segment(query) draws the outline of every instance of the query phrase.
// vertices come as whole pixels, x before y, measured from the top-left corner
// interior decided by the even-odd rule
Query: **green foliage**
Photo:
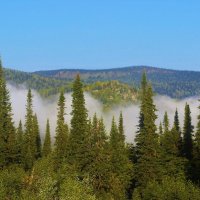
[[[83,92],[83,86],[81,82],[80,77],[78,74],[73,84],[72,103],[72,110],[71,114],[72,116],[71,121],[70,142],[70,151],[69,149],[70,157],[70,161],[75,167],[78,171],[80,173],[84,172],[85,168],[87,168],[88,162],[90,156],[90,152],[88,148],[89,145],[90,147],[89,140],[88,125],[88,121],[87,117],[88,117],[87,111],[85,105],[85,100]]]
[[[62,93],[61,91],[60,96],[58,102],[58,106],[57,123],[56,129],[55,146],[55,161],[56,167],[59,167],[62,162],[63,162],[67,155],[68,145],[68,141],[69,133],[68,126],[65,122],[65,118],[64,118],[66,114],[65,113],[65,99],[63,91]]]
[[[102,82],[98,81],[98,82],[91,84],[86,85],[84,89],[86,90],[84,91],[90,92],[92,96],[103,103],[104,107],[104,109],[108,109],[114,106],[120,105],[124,105],[125,106],[131,103],[133,103],[137,101],[138,100],[138,96],[137,91],[136,89],[126,84],[122,83],[121,83],[118,81],[110,81]]]
[[[144,190],[140,193],[136,190],[133,195],[133,199],[140,200],[147,200],[151,199],[156,200],[175,200],[173,199],[180,200],[190,200],[188,199],[195,200],[199,200],[200,198],[200,189],[195,186],[190,182],[187,182],[183,180],[167,177],[160,182],[153,181],[149,182]]]
[[[51,139],[50,130],[49,119],[47,119],[46,130],[46,131],[43,147],[42,152],[42,156],[46,157],[47,156],[51,153],[52,149],[51,146]]]
[[[193,145],[192,132],[193,134],[193,128],[191,120],[191,113],[189,105],[186,102],[185,109],[184,125],[183,130],[183,155],[189,160],[191,160],[192,159]]]
[[[16,135],[12,117],[12,110],[11,106],[9,93],[7,89],[5,79],[4,81],[4,76],[1,61],[0,59],[0,167],[3,167],[11,164],[16,162],[17,158],[17,149],[15,143],[16,145]]]

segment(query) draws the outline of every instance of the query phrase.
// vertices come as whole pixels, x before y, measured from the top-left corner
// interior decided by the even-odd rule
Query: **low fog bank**
[[[113,115],[117,122],[121,110],[123,112],[124,120],[124,125],[126,137],[127,142],[133,142],[137,128],[139,112],[139,105],[133,105],[125,107],[118,107],[114,108],[109,111],[105,112],[103,110],[103,105],[99,101],[95,99],[89,94],[85,93],[86,106],[89,112],[89,117],[93,117],[95,111],[99,117],[103,116],[106,127],[108,131],[110,130],[111,122]],[[158,118],[157,123],[158,125],[162,121],[165,111],[167,111],[170,119],[170,125],[174,124],[173,123],[174,113],[176,108],[178,109],[181,127],[183,124],[185,103],[187,102],[190,106],[191,110],[192,122],[194,126],[196,126],[197,120],[199,102],[197,97],[184,99],[185,100],[177,100],[170,98],[166,96],[155,96],[154,100],[156,105]],[[37,92],[33,90],[33,110],[37,115],[40,126],[40,130],[42,139],[44,138],[46,123],[47,118],[49,118],[51,127],[51,132],[53,138],[55,136],[55,132],[57,111],[57,105],[58,95],[55,96],[48,99],[43,99]],[[26,113],[26,109],[25,107],[26,103],[27,89],[22,86],[18,87],[8,84],[8,88],[10,92],[15,124],[18,125],[20,118],[24,125],[24,118]],[[66,102],[66,122],[70,123],[71,102],[72,98],[70,93],[65,94]]]

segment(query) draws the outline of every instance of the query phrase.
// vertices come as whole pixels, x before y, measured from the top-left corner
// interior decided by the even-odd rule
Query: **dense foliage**
[[[122,112],[117,120],[113,117],[109,135],[106,131],[103,119],[94,114],[92,120],[88,116],[88,111],[85,105],[84,91],[84,87],[79,75],[75,77],[72,90],[72,113],[66,113],[65,110],[66,101],[63,90],[60,93],[57,106],[57,121],[55,141],[52,145],[51,130],[51,122],[47,119],[45,139],[41,142],[39,123],[32,105],[33,98],[31,90],[28,90],[26,108],[25,122],[24,126],[19,121],[19,126],[15,129],[12,117],[12,110],[9,95],[4,77],[1,62],[0,65],[0,162],[0,199],[61,200],[127,200],[131,199],[138,200],[147,200],[151,199],[156,200],[185,200],[192,199],[196,200],[200,199],[200,158],[199,154],[200,150],[200,116],[198,116],[197,130],[194,130],[190,114],[190,107],[186,103],[183,133],[180,130],[180,124],[177,109],[175,112],[174,122],[171,129],[166,111],[163,121],[158,128],[155,123],[157,116],[157,110],[153,100],[152,86],[147,79],[145,72],[143,75],[139,94],[140,102],[140,110],[137,135],[132,144],[126,144],[124,132],[124,121]],[[65,122],[65,114],[69,114],[72,116],[70,125]]]

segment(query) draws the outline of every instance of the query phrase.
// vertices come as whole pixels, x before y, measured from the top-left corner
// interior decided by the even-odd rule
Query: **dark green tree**
[[[162,136],[163,132],[163,127],[161,122],[160,121],[159,128],[159,135]]]
[[[125,138],[124,131],[123,118],[122,113],[120,113],[119,122],[118,128],[113,117],[111,129],[110,134],[110,147],[112,170],[111,180],[112,192],[114,199],[126,199],[126,192],[131,180],[131,171],[132,167],[130,162],[129,160],[129,156],[128,151],[125,145]]]
[[[161,139],[162,149],[162,162],[165,176],[172,176],[175,178],[179,178],[185,179],[185,174],[184,176],[185,170],[184,172],[185,169],[186,159],[185,159],[181,156],[179,147],[180,143],[180,134],[176,129],[174,126],[171,131],[167,131],[163,134]]]
[[[55,146],[55,151],[56,167],[59,167],[66,157],[67,157],[68,143],[69,132],[67,124],[65,122],[65,114],[66,116],[65,109],[65,100],[64,93],[63,90],[60,94],[58,102],[58,106],[57,123],[56,129]]]
[[[167,112],[165,112],[163,122],[164,133],[168,132],[169,130],[169,120]]]
[[[34,117],[33,112],[33,98],[31,90],[29,88],[27,96],[26,112],[25,121],[25,129],[23,147],[23,151],[24,164],[24,168],[27,170],[31,169],[35,160],[36,150],[36,138],[34,130],[34,125],[33,121]]]
[[[189,160],[193,159],[192,158],[193,146],[193,141],[192,136],[193,132],[193,128],[191,120],[191,113],[189,105],[186,102],[185,109],[184,123],[183,132],[183,155]]]
[[[144,126],[141,130],[137,135],[135,140],[136,144],[136,156],[137,160],[135,164],[135,174],[136,184],[141,187],[145,187],[147,183],[151,180],[157,180],[161,178],[162,177],[161,158],[161,151],[159,141],[159,136],[156,132],[157,128],[155,124],[155,122],[157,118],[156,112],[156,108],[153,101],[153,94],[152,89],[150,85],[148,85],[145,92],[144,91],[144,96],[141,103],[143,106]]]
[[[47,157],[51,152],[52,151],[51,146],[51,141],[50,128],[49,119],[47,119],[46,130],[46,131],[43,147],[42,152],[42,156]]]
[[[85,106],[85,100],[83,92],[83,86],[79,75],[77,75],[75,80],[73,84],[72,103],[72,108],[71,117],[72,115],[71,121],[70,142],[70,152],[69,150],[70,156],[70,162],[77,170],[79,174],[85,173],[84,172],[87,167],[89,160],[90,155],[90,151],[88,147],[90,144],[88,128],[88,117],[87,110]]]
[[[35,137],[36,148],[35,159],[37,159],[41,157],[41,139],[40,134],[38,121],[36,113],[33,117],[33,126]]]
[[[4,80],[3,68],[0,59],[0,167],[3,167],[11,164],[16,162],[17,157],[16,140],[16,135],[13,121],[12,116],[12,110],[10,100],[9,92],[7,89],[5,79]]]
[[[178,132],[181,132],[179,119],[178,110],[176,109],[174,117],[174,126]]]
[[[16,146],[18,154],[18,163],[22,163],[23,159],[22,155],[23,145],[23,134],[24,136],[22,124],[21,119],[18,126],[18,127],[16,131]]]
[[[200,182],[200,113],[198,116],[198,120],[196,129],[194,142],[193,147],[193,156],[192,165],[193,163],[192,177],[193,181],[194,181],[198,183]],[[198,107],[199,109],[200,111],[200,106]]]

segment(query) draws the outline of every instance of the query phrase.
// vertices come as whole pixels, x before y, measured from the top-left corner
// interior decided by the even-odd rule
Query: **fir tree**
[[[42,152],[42,156],[47,157],[51,152],[52,151],[51,146],[51,139],[50,130],[49,119],[47,119],[46,130],[46,131],[43,147]]]
[[[35,137],[36,148],[35,153],[36,151],[35,155],[35,159],[37,159],[41,157],[41,139],[40,134],[38,121],[36,113],[33,118],[33,126]]]
[[[34,127],[33,118],[34,120],[33,111],[33,102],[32,98],[33,98],[31,90],[29,88],[27,96],[26,112],[25,121],[25,130],[24,139],[23,152],[24,164],[24,168],[27,170],[31,169],[35,160],[36,150],[36,136],[34,131]]]
[[[87,167],[89,160],[89,155],[90,153],[88,147],[90,144],[88,128],[88,121],[87,117],[88,117],[87,111],[85,105],[85,100],[83,92],[83,86],[81,82],[80,77],[78,74],[73,84],[72,103],[72,110],[71,114],[72,116],[71,120],[70,149],[70,161],[74,166],[77,170],[79,174],[84,174],[81,172],[84,172]]]
[[[0,167],[6,166],[15,162],[16,162],[17,157],[16,140],[16,135],[12,117],[12,110],[10,100],[9,92],[7,89],[5,79],[4,80],[3,68],[0,59]]]
[[[178,111],[177,109],[176,109],[174,117],[174,126],[177,131],[181,133],[179,120]]]
[[[193,163],[192,177],[193,181],[197,182],[198,184],[200,180],[200,115],[199,113],[197,120],[198,118],[198,120],[196,128],[195,137],[193,148],[194,149],[193,152],[193,158],[192,165]],[[200,111],[200,106],[198,107],[199,109]]]
[[[161,151],[159,143],[159,136],[156,132],[157,129],[155,123],[156,118],[157,120],[157,115],[155,114],[156,110],[156,108],[153,102],[153,94],[152,89],[150,85],[148,85],[142,101],[141,104],[143,104],[144,123],[144,127],[141,130],[137,135],[135,140],[136,142],[136,154],[137,160],[135,166],[135,177],[137,185],[141,187],[145,187],[146,184],[151,180],[157,180],[161,178],[162,173],[161,164],[160,165],[161,160],[160,155],[161,157]]]
[[[192,138],[193,128],[191,120],[191,113],[189,105],[186,102],[185,109],[184,123],[183,132],[183,155],[189,160],[193,159],[192,158],[193,146],[193,142]]]
[[[119,124],[118,128],[113,117],[111,129],[110,134],[110,151],[111,155],[112,171],[111,179],[112,191],[114,198],[115,199],[125,199],[126,195],[126,190],[128,187],[130,183],[131,176],[130,172],[131,168],[131,164],[130,164],[128,152],[125,146],[125,140],[123,122],[123,118],[122,113],[120,113]]]
[[[69,132],[67,124],[65,122],[65,114],[66,116],[65,109],[65,100],[64,93],[63,90],[60,94],[58,102],[58,106],[57,123],[56,129],[55,146],[55,154],[56,164],[58,168],[60,165],[64,160],[67,156],[68,142]]]
[[[169,120],[167,112],[165,112],[163,121],[164,133],[167,133],[169,130]]]
[[[21,163],[23,160],[22,154],[23,146],[23,133],[24,135],[22,125],[21,119],[20,121],[16,132],[16,143],[18,155],[18,163]]]
[[[146,74],[147,73],[143,72],[142,77],[141,83],[140,94],[140,101],[141,99],[140,110],[139,118],[138,133],[140,133],[141,132],[144,126],[144,111],[145,107],[144,103],[144,99],[147,87],[148,84]]]
[[[162,162],[165,176],[169,176],[173,175],[173,177],[178,178],[185,178],[184,173],[186,161],[185,159],[181,157],[179,146],[180,144],[180,134],[176,129],[174,126],[171,131],[165,131],[161,138],[162,150]]]
[[[160,121],[159,128],[159,135],[162,136],[163,132],[163,130],[162,123]]]

